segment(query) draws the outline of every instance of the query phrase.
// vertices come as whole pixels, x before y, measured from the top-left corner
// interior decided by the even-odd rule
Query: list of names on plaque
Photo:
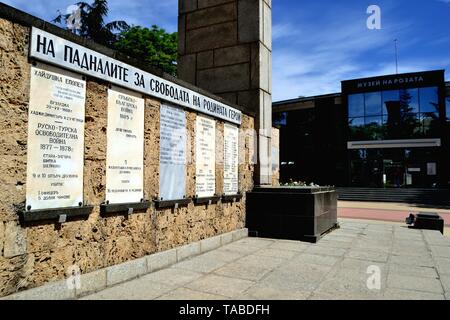
[[[181,199],[185,196],[186,180],[186,117],[185,113],[182,109],[170,106],[166,104],[162,104],[160,110],[160,197],[164,200],[176,200]]]
[[[239,131],[238,127],[225,123],[224,126],[224,195],[233,195],[238,193],[238,139]]]
[[[83,202],[83,175],[84,153],[84,128],[86,84],[81,76],[54,67],[43,65],[31,66],[30,93],[28,125],[26,202],[27,210],[58,208],[80,206]]]
[[[196,195],[199,197],[209,197],[214,196],[215,192],[215,121],[211,119],[201,116],[197,116],[196,121],[196,176]]]
[[[143,170],[144,148],[144,99],[138,94],[122,89],[114,88],[108,90],[108,114],[107,137],[106,186],[106,200],[110,203],[133,203],[140,202],[143,198]]]

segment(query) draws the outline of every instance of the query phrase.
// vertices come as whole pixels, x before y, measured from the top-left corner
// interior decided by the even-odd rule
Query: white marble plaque
[[[197,116],[196,121],[196,130],[195,132],[196,136],[195,140],[196,150],[196,195],[201,198],[214,196],[215,192],[215,120],[201,116]]]
[[[143,170],[144,148],[144,100],[140,94],[123,89],[118,88],[108,89],[108,112],[107,135],[106,187],[106,201],[111,204],[118,203],[133,203],[140,202],[143,198]]]
[[[160,197],[163,200],[176,200],[181,199],[185,196],[186,180],[186,117],[185,113],[182,109],[170,106],[163,103],[160,109]]]
[[[239,131],[238,127],[225,123],[224,126],[224,195],[233,195],[237,194],[239,190],[238,187],[238,139]]]
[[[31,68],[30,93],[28,127],[27,163],[26,204],[28,210],[70,207],[75,207],[83,203],[84,134],[85,104],[86,84],[81,76],[51,66],[40,65]]]

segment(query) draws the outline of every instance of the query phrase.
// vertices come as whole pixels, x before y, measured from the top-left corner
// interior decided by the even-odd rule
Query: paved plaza
[[[338,217],[342,218],[375,220],[396,222],[404,224],[405,219],[410,213],[417,214],[420,212],[431,212],[439,214],[445,222],[444,232],[444,236],[450,236],[450,208],[435,208],[424,205],[419,205],[399,203],[373,202],[342,201],[338,201]]]
[[[115,286],[85,297],[82,299],[185,299],[202,300],[225,299],[284,299],[288,300],[325,299],[450,299],[450,239],[435,231],[409,229],[404,225],[392,223],[344,219],[340,219],[340,228],[326,235],[316,244],[294,241],[254,238],[245,238],[196,257],[178,263],[170,267]]]

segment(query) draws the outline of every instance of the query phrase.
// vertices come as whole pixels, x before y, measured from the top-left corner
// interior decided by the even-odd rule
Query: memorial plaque
[[[211,119],[201,116],[197,116],[196,123],[196,195],[201,198],[214,196],[215,192],[215,121]]]
[[[124,89],[114,88],[108,90],[108,112],[107,135],[106,188],[106,201],[111,204],[124,203],[133,203],[140,202],[143,198],[143,170],[144,148],[144,100],[141,95]]]
[[[54,67],[43,65],[31,68],[30,93],[28,127],[26,206],[28,210],[46,209],[78,206],[83,203],[83,175],[84,153],[84,129],[86,84],[81,76]]]
[[[234,195],[238,193],[238,139],[239,131],[238,127],[224,123],[224,195]]]
[[[162,104],[160,110],[160,197],[164,200],[176,200],[181,199],[185,196],[186,180],[186,117],[185,113],[182,109],[170,106],[166,104]]]

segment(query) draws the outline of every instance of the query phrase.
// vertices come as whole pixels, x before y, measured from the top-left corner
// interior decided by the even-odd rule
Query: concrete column
[[[255,171],[255,183],[261,185],[268,185],[272,184],[271,156],[272,100],[271,96],[272,88],[272,41],[271,0],[179,0],[179,44],[178,77],[197,86],[223,97],[227,101],[243,106],[247,112],[256,116],[255,122],[258,138],[258,161]]]

